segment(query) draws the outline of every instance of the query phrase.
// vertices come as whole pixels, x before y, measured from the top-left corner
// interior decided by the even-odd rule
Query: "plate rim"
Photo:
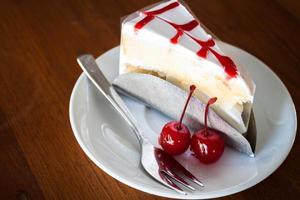
[[[293,138],[290,142],[290,145],[288,151],[286,151],[282,158],[273,169],[266,172],[264,176],[260,176],[252,181],[246,182],[237,186],[233,186],[229,191],[229,189],[209,192],[202,195],[201,194],[193,195],[193,193],[188,193],[190,194],[184,196],[176,193],[172,194],[168,192],[157,191],[156,189],[152,189],[148,187],[143,187],[122,177],[115,173],[111,169],[107,168],[96,159],[93,155],[86,147],[84,143],[80,137],[79,130],[77,130],[74,115],[74,99],[79,86],[85,77],[83,71],[76,81],[71,93],[69,104],[69,116],[72,130],[75,137],[78,143],[84,152],[93,163],[102,170],[113,178],[130,187],[149,194],[170,198],[181,199],[193,199],[214,198],[221,197],[234,194],[248,189],[254,186],[262,181],[268,177],[281,166],[286,159],[290,152],[293,146],[296,137],[297,129],[297,115],[295,105],[291,95],[289,91],[277,74],[262,61],[250,53],[240,48],[225,42],[220,42],[230,47],[242,52],[254,59],[267,69],[269,73],[271,73],[281,85],[285,91],[291,103],[294,117],[293,117],[295,124],[293,132]],[[112,52],[119,48],[119,46],[116,46],[99,55],[96,60]]]

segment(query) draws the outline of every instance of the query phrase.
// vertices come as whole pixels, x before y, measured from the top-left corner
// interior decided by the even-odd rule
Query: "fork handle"
[[[80,67],[81,67],[85,74],[89,79],[104,96],[118,113],[122,116],[134,132],[140,144],[141,145],[144,139],[144,137],[141,133],[140,129],[136,120],[132,115],[128,108],[118,94],[113,87],[106,78],[95,61],[94,57],[93,56],[89,54],[78,56],[77,61]]]

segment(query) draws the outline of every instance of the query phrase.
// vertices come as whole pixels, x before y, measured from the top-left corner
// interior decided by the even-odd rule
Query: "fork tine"
[[[198,185],[202,187],[204,187],[204,184],[199,180],[191,173],[182,166],[181,166],[182,168],[180,169],[183,174],[193,182]]]
[[[175,173],[169,170],[165,170],[164,172],[176,181],[189,189],[193,191],[195,191],[195,188],[190,185],[182,178]]]
[[[202,187],[204,187],[203,183],[199,180],[191,173],[185,168],[177,161],[174,159],[175,166],[174,167],[181,172],[188,178],[193,182],[198,185]]]
[[[174,182],[169,179],[171,178],[168,178],[167,173],[165,171],[161,171],[160,173],[159,171],[160,176],[165,183],[172,189],[179,193],[186,195],[187,195],[187,193],[177,186]]]

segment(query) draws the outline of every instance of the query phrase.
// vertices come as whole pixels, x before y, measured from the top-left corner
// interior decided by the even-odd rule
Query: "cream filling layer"
[[[218,100],[213,108],[225,119],[231,118],[229,122],[235,124],[243,123],[242,117],[243,107],[244,103],[253,103],[253,97],[245,81],[239,76],[235,78],[228,79],[227,74],[225,73],[223,68],[214,62],[198,57],[195,53],[179,45],[174,45],[164,38],[153,38],[153,34],[151,40],[145,38],[145,34],[139,34],[136,35],[128,34],[123,34],[121,40],[120,74],[127,72],[127,66],[129,65],[149,70],[155,71],[165,76],[167,80],[180,87],[183,89],[187,90],[190,84],[195,84],[197,87],[197,91],[196,95],[201,101],[206,101],[211,97],[218,97]],[[214,55],[208,55],[212,57]]]

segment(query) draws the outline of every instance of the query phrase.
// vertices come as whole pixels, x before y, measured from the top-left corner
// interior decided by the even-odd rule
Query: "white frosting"
[[[199,92],[197,97],[204,101],[211,97],[218,96],[218,100],[214,108],[219,114],[235,127],[236,124],[244,124],[243,120],[241,115],[243,111],[243,103],[253,103],[253,95],[245,81],[238,72],[237,77],[229,79],[227,74],[224,69],[214,55],[209,51],[205,59],[198,56],[197,53],[202,47],[190,37],[186,34],[189,34],[195,38],[206,41],[212,37],[199,25],[192,30],[182,35],[176,44],[171,43],[170,39],[176,35],[177,31],[173,26],[163,20],[177,24],[185,24],[195,19],[193,16],[182,4],[157,16],[141,29],[135,30],[134,25],[147,16],[141,12],[132,14],[123,22],[121,36],[120,74],[127,72],[127,66],[129,65],[159,72],[166,74],[167,80],[185,89],[191,84],[196,84],[197,88]],[[146,11],[153,11],[165,7],[176,0],[171,0],[157,5]],[[211,48],[218,53],[224,55],[216,44]]]

